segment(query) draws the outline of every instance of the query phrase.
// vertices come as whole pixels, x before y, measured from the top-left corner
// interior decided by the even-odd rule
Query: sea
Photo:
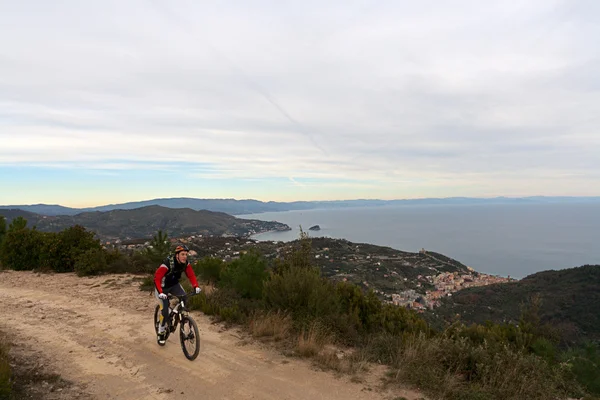
[[[236,215],[240,218],[282,222],[290,226],[292,231],[260,233],[251,238],[261,241],[290,241],[300,238],[300,228],[312,237],[344,238],[352,242],[373,244],[416,253],[422,249],[434,251],[455,259],[479,272],[518,279],[540,271],[565,269],[588,264],[600,264],[600,203],[578,203],[572,204],[551,203],[545,204],[410,205],[301,210]],[[308,230],[313,225],[319,225],[321,229],[317,231]]]

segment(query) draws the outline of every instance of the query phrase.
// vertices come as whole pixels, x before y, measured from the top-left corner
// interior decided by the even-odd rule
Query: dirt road
[[[351,382],[349,377],[337,377],[332,373],[315,370],[308,361],[287,357],[261,344],[245,339],[246,335],[238,330],[225,330],[201,313],[193,313],[200,329],[201,339],[200,356],[194,361],[188,361],[181,351],[178,335],[171,336],[165,347],[157,346],[152,320],[155,301],[148,293],[139,291],[139,282],[131,275],[118,275],[89,278],[80,278],[72,274],[38,274],[30,272],[0,271],[1,329],[10,335],[18,346],[36,351],[51,361],[49,366],[80,389],[76,397],[90,399],[168,399],[185,396],[208,399],[344,399],[348,400],[405,398],[416,399],[421,397],[414,392],[396,389],[381,389],[377,376],[371,372],[362,383]],[[76,395],[71,393],[64,398],[72,398]]]

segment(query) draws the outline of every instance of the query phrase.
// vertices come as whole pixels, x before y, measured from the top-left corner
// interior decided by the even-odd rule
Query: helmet
[[[182,251],[184,251],[189,252],[189,248],[185,245],[178,245],[175,250],[175,254],[177,254]]]

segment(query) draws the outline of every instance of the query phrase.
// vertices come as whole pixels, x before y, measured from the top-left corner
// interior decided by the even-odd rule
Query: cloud
[[[284,179],[358,180],[396,185],[475,185],[494,180],[497,191],[525,188],[524,179],[537,179],[536,190],[543,192],[547,177],[553,177],[568,190],[586,187],[599,178],[592,172],[600,168],[600,53],[591,38],[600,37],[600,7],[595,1],[529,1],[525,3],[454,1],[303,2],[291,4],[260,1],[251,3],[227,2],[210,3],[137,0],[129,2],[109,1],[97,4],[68,1],[59,3],[30,1],[0,3],[0,165],[74,165],[86,169],[153,168],[180,162],[190,165],[190,175],[197,178]],[[580,186],[573,186],[573,175]]]

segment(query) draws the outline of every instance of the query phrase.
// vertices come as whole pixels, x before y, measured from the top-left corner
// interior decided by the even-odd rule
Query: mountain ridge
[[[73,208],[55,204],[0,205],[0,210],[15,209],[33,212],[40,215],[51,216],[67,215],[72,216],[85,212],[123,210],[129,210],[154,205],[175,209],[184,208],[189,208],[196,211],[205,210],[216,212],[223,212],[231,215],[235,215],[298,210],[306,210],[320,208],[344,208],[374,206],[405,205],[482,204],[524,204],[600,202],[600,196],[544,196],[510,197],[499,196],[491,198],[462,197],[404,199],[385,200],[377,199],[334,200],[322,201],[294,201],[290,202],[264,201],[249,199],[217,198],[199,198],[185,197],[161,198],[123,203],[109,204],[101,206],[81,208]]]
[[[144,238],[151,238],[159,229],[172,237],[190,235],[230,235],[247,236],[261,232],[277,230],[290,230],[290,226],[274,221],[263,221],[248,219],[240,219],[226,213],[203,210],[194,210],[187,208],[170,208],[154,205],[127,210],[93,211],[80,213],[75,215],[47,216],[33,213],[29,211],[14,209],[0,209],[0,216],[4,216],[9,224],[14,218],[23,217],[28,221],[28,226],[35,226],[39,230],[45,232],[57,232],[74,225],[80,225],[87,229],[96,233],[98,237],[104,240]]]

